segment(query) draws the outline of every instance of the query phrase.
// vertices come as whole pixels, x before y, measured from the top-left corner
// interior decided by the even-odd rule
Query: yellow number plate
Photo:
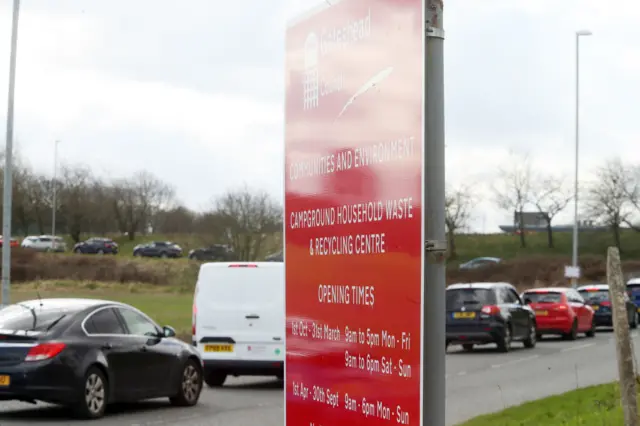
[[[6,375],[5,375],[0,375],[0,386],[5,387],[10,386],[10,381],[11,383],[10,376]]]
[[[204,348],[205,353],[206,352],[224,352],[226,353],[233,352],[234,346],[230,344],[206,344]]]
[[[542,316],[546,316],[548,315],[548,311],[535,311],[535,314],[538,315]]]
[[[595,310],[598,310],[599,308],[599,306],[598,305],[594,305],[591,307]]]
[[[472,319],[476,317],[476,313],[474,312],[457,312],[453,314],[453,318],[460,319]]]

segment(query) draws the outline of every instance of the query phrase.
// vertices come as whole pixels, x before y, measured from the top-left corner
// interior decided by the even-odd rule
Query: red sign
[[[423,0],[334,0],[327,6],[290,25],[286,39],[285,218],[286,317],[286,426],[421,425],[421,343],[423,234],[422,225],[424,46]]]

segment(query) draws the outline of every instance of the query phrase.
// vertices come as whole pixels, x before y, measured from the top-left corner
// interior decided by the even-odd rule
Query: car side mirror
[[[530,305],[532,303],[530,299],[524,299],[524,305]]]
[[[163,337],[168,338],[174,337],[176,336],[176,332],[175,329],[170,326],[164,326],[162,330],[163,334]]]

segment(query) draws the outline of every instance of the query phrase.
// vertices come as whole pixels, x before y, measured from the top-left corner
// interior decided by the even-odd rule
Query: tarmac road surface
[[[447,423],[451,426],[478,415],[498,411],[506,407],[585,386],[610,382],[616,379],[617,371],[614,335],[609,331],[599,331],[594,338],[580,338],[573,342],[547,337],[533,349],[523,349],[521,343],[514,343],[512,352],[504,354],[496,352],[495,346],[478,347],[471,353],[466,353],[456,346],[450,347],[447,357]],[[172,408],[166,399],[113,407],[105,418],[91,423],[100,426],[156,426],[180,424],[186,426],[253,426],[258,418],[260,426],[283,426],[283,396],[282,383],[270,378],[243,378],[230,379],[225,387],[213,390],[205,387],[198,406],[190,408]],[[33,424],[64,425],[81,422],[69,420],[69,413],[65,409],[43,404],[34,405],[14,402],[0,403],[0,426]],[[637,331],[633,331],[637,357],[640,357],[640,337]],[[584,410],[595,408],[597,400],[592,407],[586,403]]]
[[[447,425],[454,425],[478,415],[499,411],[506,407],[583,387],[611,382],[617,379],[617,366],[614,335],[612,331],[598,330],[594,338],[581,337],[575,341],[565,341],[551,337],[545,338],[533,349],[523,349],[521,343],[514,343],[512,352],[504,354],[495,352],[495,344],[477,348],[471,353],[462,352],[461,347],[451,346],[447,357]],[[637,360],[640,355],[640,337],[637,331],[632,331],[636,356]],[[588,411],[597,407],[597,401],[585,403],[584,410]]]

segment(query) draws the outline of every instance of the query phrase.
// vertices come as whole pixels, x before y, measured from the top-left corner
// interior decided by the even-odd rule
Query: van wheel
[[[226,381],[227,375],[227,374],[220,372],[211,372],[207,374],[206,374],[204,378],[205,383],[210,387],[214,388],[223,386],[224,382]]]

